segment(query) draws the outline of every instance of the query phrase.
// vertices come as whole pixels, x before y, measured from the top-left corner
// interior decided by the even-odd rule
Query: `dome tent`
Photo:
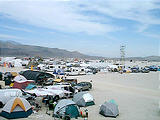
[[[20,75],[19,75],[17,76],[13,79],[14,83],[13,88],[24,89],[29,85],[27,84],[34,83],[34,81],[32,80],[27,80],[24,76]]]
[[[100,114],[106,117],[115,117],[116,118],[119,114],[118,105],[114,102],[116,101],[112,100],[111,101],[103,103],[100,108],[99,114]]]
[[[64,99],[62,101],[61,99],[55,107],[53,116],[56,117],[63,117],[65,116],[63,115],[68,116],[71,118],[78,118],[79,116],[79,109],[77,105],[72,100]]]
[[[94,105],[95,105],[94,100],[92,95],[86,92],[79,92],[73,96],[73,100],[78,106],[83,107]]]
[[[23,76],[21,75],[18,75],[12,80],[15,82],[24,82],[28,80]]]
[[[32,110],[31,106],[28,101],[23,98],[17,97],[14,98],[8,101],[4,107],[3,108],[1,113],[0,114],[2,116],[8,119],[14,119],[21,118],[25,118],[32,114]]]

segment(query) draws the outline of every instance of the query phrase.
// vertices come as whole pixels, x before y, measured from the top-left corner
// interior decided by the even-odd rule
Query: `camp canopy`
[[[101,105],[99,113],[104,116],[107,117],[117,117],[119,114],[118,105],[112,100],[113,101],[106,102]]]
[[[4,107],[3,108],[1,113],[0,114],[2,116],[8,119],[24,118],[25,118],[32,114],[32,110],[31,106],[28,101],[23,98],[16,97],[8,101]]]
[[[94,101],[93,97],[91,97],[93,96],[86,92],[79,92],[73,96],[73,100],[77,105],[81,107],[90,106],[95,104]]]
[[[69,118],[78,118],[79,116],[79,111],[78,106],[75,104],[76,103],[71,100],[65,99],[62,100],[61,99],[55,107],[54,112],[54,116],[57,117],[61,117],[65,115],[67,116],[67,115],[71,117]]]

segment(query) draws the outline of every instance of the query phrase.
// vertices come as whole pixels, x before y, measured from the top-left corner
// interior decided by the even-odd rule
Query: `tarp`
[[[32,84],[28,84],[28,86],[24,89],[28,90],[32,90],[30,89],[36,88],[36,85]]]
[[[21,74],[28,80],[35,80],[33,81],[38,82],[40,80],[42,80],[48,78],[55,78],[54,75],[48,73],[36,71],[26,70],[28,71],[25,71]]]
[[[33,94],[34,93],[38,96],[43,96],[50,95],[54,96],[58,95],[60,98],[64,96],[64,92],[61,90],[60,90],[56,89],[58,90],[54,89],[56,90],[51,89],[39,88],[35,88],[37,89],[29,90],[25,90],[25,92]]]

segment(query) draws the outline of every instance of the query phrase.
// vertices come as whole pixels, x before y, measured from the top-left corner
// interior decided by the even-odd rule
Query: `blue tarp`
[[[32,90],[30,89],[36,88],[36,85],[32,84],[30,84],[24,89],[28,90]]]

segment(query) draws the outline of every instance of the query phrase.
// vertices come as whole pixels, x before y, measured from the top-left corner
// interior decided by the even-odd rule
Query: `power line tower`
[[[125,50],[126,46],[125,45],[121,45],[120,48],[121,61],[121,64],[125,66]]]

